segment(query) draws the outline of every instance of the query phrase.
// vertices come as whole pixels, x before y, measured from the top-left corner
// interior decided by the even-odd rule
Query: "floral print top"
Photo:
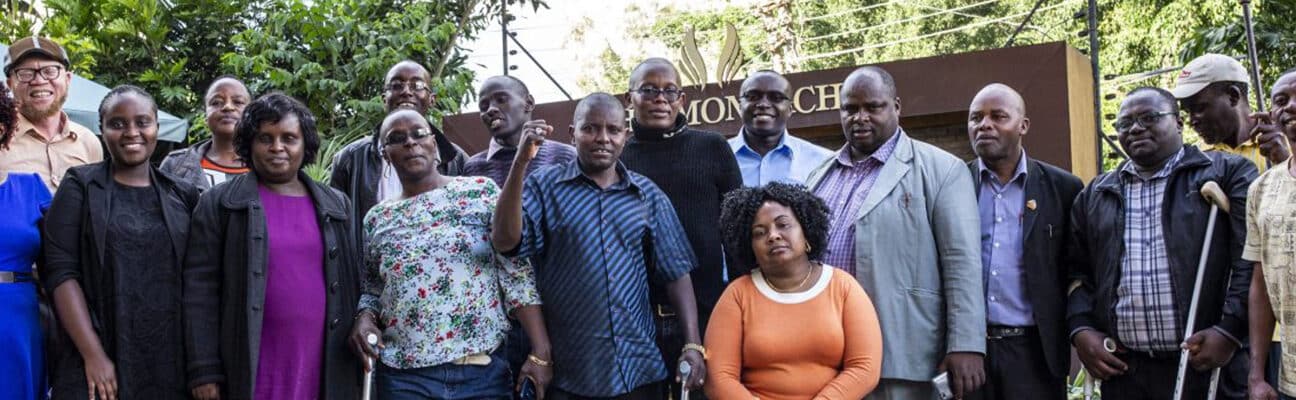
[[[507,259],[494,251],[490,242],[490,225],[500,190],[492,181],[483,177],[455,177],[446,185],[411,198],[385,201],[372,208],[365,217],[364,226],[367,245],[359,308],[374,310],[383,329],[381,361],[388,366],[401,369],[419,368],[443,364],[468,355],[492,351],[502,343],[509,326],[505,313],[526,305],[540,304],[532,266],[524,259]]]

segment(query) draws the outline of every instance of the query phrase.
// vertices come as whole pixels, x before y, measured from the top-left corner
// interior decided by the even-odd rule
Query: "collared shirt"
[[[1296,213],[1296,179],[1288,170],[1292,160],[1275,165],[1249,187],[1246,218],[1247,224],[1246,242],[1242,259],[1261,264],[1268,295],[1278,324],[1274,341],[1280,341],[1285,343],[1277,387],[1279,391],[1288,396],[1296,396],[1296,348],[1296,311],[1296,250]]]
[[[1005,183],[979,159],[977,163],[980,175],[980,185],[978,193],[978,203],[981,225],[982,261],[986,295],[987,319],[990,325],[1023,327],[1035,325],[1032,306],[1027,296],[1025,267],[1022,260],[1024,234],[1025,184],[1027,172],[1027,160],[1024,150],[1010,181]]]
[[[1124,251],[1121,256],[1121,275],[1116,294],[1115,318],[1117,336],[1122,343],[1132,349],[1140,351],[1174,351],[1179,349],[1183,331],[1180,327],[1166,251],[1162,220],[1162,208],[1168,177],[1184,154],[1182,148],[1162,169],[1149,178],[1141,177],[1131,161],[1120,171],[1125,201],[1124,230]]]
[[[834,163],[814,192],[818,196],[825,201],[832,212],[827,248],[823,260],[824,264],[837,266],[853,274],[855,264],[855,226],[854,221],[859,209],[867,197],[881,170],[894,151],[902,130],[898,127],[896,133],[866,159],[856,162],[852,161],[850,143],[845,144],[837,153]]]
[[[1219,151],[1240,156],[1252,162],[1258,169],[1262,175],[1268,168],[1267,164],[1268,160],[1261,151],[1259,146],[1253,140],[1249,140],[1236,147],[1223,143],[1210,144],[1203,141],[1198,144],[1198,149],[1204,152],[1209,151]],[[1284,142],[1287,139],[1283,138]]]
[[[761,186],[774,181],[804,184],[811,173],[826,160],[833,157],[833,152],[803,139],[797,138],[784,131],[778,145],[763,156],[749,147],[745,139],[745,128],[742,128],[737,136],[727,140],[734,153],[742,174],[744,186],[754,187]]]
[[[359,308],[374,310],[385,329],[383,333],[385,347],[379,352],[383,363],[394,368],[405,369],[435,366],[472,354],[489,353],[503,342],[510,325],[505,314],[523,306],[540,303],[531,266],[525,259],[504,259],[492,249],[489,239],[489,229],[500,190],[493,182],[483,177],[454,177],[444,186],[411,198],[387,201],[372,207],[365,218],[366,254]]]
[[[517,151],[516,147],[510,147],[500,144],[492,139],[487,150],[474,155],[466,161],[463,170],[463,175],[470,176],[485,176],[495,181],[498,186],[503,186],[512,166]],[[535,157],[528,166],[527,171],[528,176],[547,166],[569,162],[576,159],[575,148],[570,145],[547,139],[540,147]]]
[[[86,128],[69,120],[66,114],[60,111],[60,131],[48,140],[38,131],[34,124],[19,113],[14,133],[7,150],[0,150],[0,167],[7,171],[36,173],[40,175],[43,181],[51,193],[55,192],[67,169],[73,167],[102,161],[104,157],[99,138]]]
[[[604,189],[582,173],[577,160],[542,170],[526,179],[523,198],[524,224],[516,257],[530,257],[535,267],[538,288],[545,305],[546,324],[551,339],[555,387],[585,397],[613,397],[627,393],[642,385],[660,381],[668,376],[656,343],[655,327],[648,297],[649,279],[658,284],[669,283],[689,273],[697,263],[671,203],[660,189],[644,176],[628,171],[620,162],[615,168],[622,180]],[[651,242],[651,260],[646,260],[646,243]]]

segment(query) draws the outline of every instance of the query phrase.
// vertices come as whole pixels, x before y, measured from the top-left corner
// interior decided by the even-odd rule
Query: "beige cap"
[[[1248,73],[1241,63],[1231,57],[1219,54],[1205,54],[1190,61],[1183,69],[1176,82],[1175,86],[1171,91],[1176,98],[1182,99],[1193,96],[1208,85],[1215,82],[1240,82],[1244,84],[1249,84]]]

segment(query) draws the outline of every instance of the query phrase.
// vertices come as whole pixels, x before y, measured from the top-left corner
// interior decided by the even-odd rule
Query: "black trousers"
[[[1160,352],[1151,355],[1146,352],[1127,351],[1115,354],[1130,367],[1125,373],[1101,382],[1102,400],[1164,400],[1173,398],[1174,389],[1180,353],[1176,351]],[[1210,382],[1210,371],[1199,372],[1189,367],[1186,371],[1183,400],[1206,400]]]
[[[970,400],[1015,400],[1026,399],[1049,400],[1064,400],[1066,396],[1065,376],[1054,376],[1050,371],[1043,353],[1043,349],[1037,329],[1027,329],[1027,335],[987,340],[985,363],[986,384],[981,388],[967,397]]]
[[[604,398],[598,397],[588,397],[576,395],[557,388],[551,388],[547,390],[546,399],[551,400],[660,400],[665,398],[664,387],[662,381],[641,386],[628,393],[618,396]]]

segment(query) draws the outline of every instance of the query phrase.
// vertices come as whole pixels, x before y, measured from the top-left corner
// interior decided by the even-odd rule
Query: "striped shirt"
[[[866,159],[856,162],[851,160],[851,151],[849,142],[839,150],[834,163],[814,191],[817,196],[824,200],[832,211],[827,249],[822,263],[836,266],[854,274],[855,263],[855,228],[854,219],[876,180],[882,168],[889,159],[895,148],[902,130],[898,127],[896,133]]]
[[[491,139],[488,149],[474,155],[465,162],[463,169],[463,176],[484,176],[493,180],[498,186],[503,187],[516,155],[516,148],[503,146]],[[576,156],[575,149],[570,145],[553,140],[547,140],[539,149],[535,157],[526,170],[528,177],[540,169],[551,165],[560,164],[575,160]]]
[[[1124,218],[1124,250],[1121,257],[1121,276],[1117,291],[1115,314],[1117,338],[1126,346],[1137,351],[1174,351],[1179,349],[1182,332],[1175,302],[1162,223],[1162,208],[1168,177],[1184,154],[1182,148],[1162,169],[1148,179],[1139,175],[1131,161],[1120,171],[1126,207]]]
[[[536,282],[544,307],[545,320],[551,340],[555,387],[585,397],[612,397],[628,393],[638,387],[667,379],[667,372],[655,340],[655,327],[648,297],[649,281],[662,285],[687,275],[697,263],[673,207],[661,190],[644,176],[629,171],[619,162],[616,167],[621,180],[603,190],[581,172],[577,160],[541,170],[526,179],[523,194],[523,230],[515,257],[530,257],[536,270]],[[646,243],[651,243],[652,260],[646,260]]]

